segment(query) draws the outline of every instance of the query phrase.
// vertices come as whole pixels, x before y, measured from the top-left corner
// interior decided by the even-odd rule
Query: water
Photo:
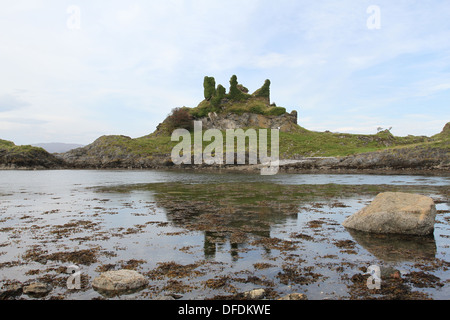
[[[53,291],[45,298],[86,299],[104,297],[91,287],[92,280],[103,271],[132,268],[146,275],[150,280],[148,287],[136,293],[114,297],[118,299],[152,299],[168,293],[178,293],[185,299],[202,299],[233,294],[261,287],[270,289],[274,297],[294,292],[306,293],[310,299],[352,299],[362,294],[351,279],[370,265],[379,265],[385,270],[393,268],[407,274],[432,275],[431,280],[407,278],[410,291],[435,299],[449,299],[450,205],[448,199],[449,177],[393,175],[361,175],[281,174],[274,176],[261,176],[256,174],[175,172],[169,171],[122,171],[63,170],[59,171],[0,171],[0,285],[17,282],[43,281],[53,284]],[[379,186],[413,189],[437,199],[438,214],[434,239],[375,238],[347,231],[341,224],[345,218],[371,202],[374,194],[366,192],[334,195],[327,194],[327,184],[342,186]],[[66,268],[75,263],[81,268],[82,290],[68,290]],[[308,186],[315,197],[282,196],[286,186]],[[254,188],[244,194],[233,193],[228,189],[210,189],[218,184]],[[100,191],[98,187],[129,186],[127,192]],[[159,187],[142,188],[141,185],[160,183]],[[257,199],[251,202],[242,201],[255,195]],[[163,267],[172,262],[171,273]],[[175,187],[160,191],[165,184]],[[270,199],[274,193],[280,199]],[[381,293],[373,293],[373,297],[380,297]],[[186,184],[188,189],[176,188]],[[269,189],[260,190],[262,185]]]

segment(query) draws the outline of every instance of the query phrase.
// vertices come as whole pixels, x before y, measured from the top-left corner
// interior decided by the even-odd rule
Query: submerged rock
[[[434,229],[436,210],[434,202],[430,197],[414,194],[395,192],[386,192],[378,195],[369,206],[364,208],[348,218],[343,223],[343,227],[367,232],[389,234],[394,234],[429,235],[433,233]]]
[[[23,285],[19,283],[15,284],[13,284],[5,286],[2,291],[1,289],[0,292],[0,300],[3,300],[14,299],[22,294],[23,290]]]
[[[95,290],[110,292],[118,293],[132,291],[137,290],[147,285],[148,281],[144,276],[135,271],[131,270],[119,270],[117,271],[109,271],[101,274],[99,277],[95,278],[92,284]]]
[[[297,293],[292,293],[277,299],[280,300],[308,300],[307,296],[305,294]]]
[[[244,292],[244,296],[246,299],[255,300],[263,299],[266,293],[265,289],[254,289],[246,292]]]
[[[44,283],[35,282],[37,283],[32,283],[29,285],[23,287],[23,293],[33,297],[42,297],[48,294],[52,289],[53,288],[49,285]]]

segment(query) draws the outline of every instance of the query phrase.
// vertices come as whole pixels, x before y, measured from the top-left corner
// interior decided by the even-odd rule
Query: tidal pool
[[[305,293],[310,300],[331,299],[450,299],[449,245],[450,227],[449,177],[357,175],[320,175],[282,174],[274,176],[228,173],[190,173],[163,171],[121,171],[62,170],[58,171],[0,171],[0,293],[13,284],[22,285],[37,281],[51,284],[53,288],[49,294],[38,299],[155,299],[170,295],[179,299],[240,299],[243,292],[264,287],[267,299],[275,299],[294,292]],[[341,224],[345,218],[370,203],[377,194],[384,191],[414,192],[430,196],[435,200],[438,212],[434,237],[418,237],[371,235],[345,229]],[[148,277],[150,285],[137,292],[116,296],[108,296],[94,290],[91,285],[94,278],[103,272],[122,268],[133,269]],[[367,268],[374,265],[381,267],[381,290],[370,290],[367,286]],[[68,267],[77,265],[81,273],[81,289],[71,290],[67,288]],[[36,299],[24,294],[14,296],[3,294],[6,298]]]

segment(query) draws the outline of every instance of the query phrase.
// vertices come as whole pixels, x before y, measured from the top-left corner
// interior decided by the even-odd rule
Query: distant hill
[[[44,148],[43,149],[50,153],[63,153],[69,151],[73,149],[84,147],[84,145],[78,144],[73,144],[61,143],[55,142],[57,143],[43,143],[33,144],[32,146]]]

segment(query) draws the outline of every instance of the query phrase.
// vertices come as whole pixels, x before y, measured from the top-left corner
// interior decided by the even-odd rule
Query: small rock
[[[23,287],[23,293],[33,297],[41,297],[47,295],[52,289],[52,287],[48,284],[37,282],[36,282]]]
[[[255,300],[263,299],[265,295],[265,289],[253,289],[253,290],[245,292],[244,291],[244,296],[246,299]]]
[[[10,284],[12,285],[5,286],[3,290],[0,291],[0,300],[8,300],[6,299],[14,298],[21,295],[23,291],[23,285],[21,284]]]
[[[120,270],[116,271],[109,271],[101,274],[99,277],[95,278],[92,284],[94,288],[101,291],[116,292],[130,291],[137,290],[147,285],[148,281],[144,276],[135,271],[131,270]]]
[[[183,296],[178,294],[173,293],[169,293],[165,295],[173,298],[176,300],[183,298]]]
[[[305,294],[297,293],[292,293],[277,299],[280,300],[308,300],[306,295]]]

